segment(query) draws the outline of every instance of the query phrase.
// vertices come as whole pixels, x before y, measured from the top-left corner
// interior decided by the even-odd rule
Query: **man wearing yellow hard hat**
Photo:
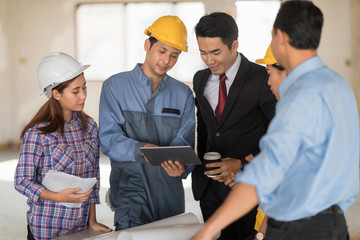
[[[111,159],[110,190],[110,202],[115,212],[114,223],[116,230],[124,229],[137,226],[179,214],[184,212],[184,193],[181,178],[186,178],[193,168],[183,166],[181,163],[168,161],[159,166],[150,165],[140,152],[140,147],[147,147],[177,145],[189,145],[194,147],[194,129],[195,123],[193,94],[188,86],[166,74],[175,64],[181,52],[187,50],[187,30],[182,21],[176,16],[164,16],[159,18],[149,27],[144,32],[150,37],[144,41],[146,56],[143,64],[138,63],[132,71],[118,73],[112,76],[103,83],[100,101],[99,120],[100,129],[99,136],[103,153]]]

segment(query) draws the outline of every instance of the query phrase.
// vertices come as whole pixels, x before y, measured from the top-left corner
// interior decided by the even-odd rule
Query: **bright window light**
[[[187,82],[191,82],[196,71],[204,67],[200,57],[195,35],[194,30],[194,26],[204,14],[204,6],[202,2],[166,3],[162,2],[160,3],[128,3],[124,4],[120,3],[98,4],[81,4],[78,8],[76,15],[77,57],[82,63],[93,65],[86,72],[86,76],[87,80],[104,80],[116,73],[133,69],[136,63],[142,63],[145,57],[144,42],[148,36],[144,34],[144,30],[154,22],[158,17],[165,15],[176,15],[183,21],[187,28],[189,51],[181,53],[178,62],[168,74],[181,81]]]
[[[280,1],[236,1],[237,17],[237,23],[239,30],[239,51],[243,53],[249,60],[254,61],[257,59],[264,57],[266,50],[271,41],[271,32],[273,24],[280,6]]]

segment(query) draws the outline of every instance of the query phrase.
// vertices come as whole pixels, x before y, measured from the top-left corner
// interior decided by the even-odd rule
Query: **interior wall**
[[[359,107],[360,105],[360,43],[360,0],[352,0],[351,3],[350,10],[351,8],[351,30],[352,34],[351,41],[351,48],[352,56],[351,60],[352,76],[352,85],[357,97],[358,105]]]
[[[22,129],[35,113],[47,99],[44,95],[40,97],[36,77],[36,69],[39,62],[48,52],[57,51],[62,51],[75,56],[75,16],[74,14],[78,1],[68,0],[57,1],[55,5],[53,1],[41,0],[1,0],[5,5],[3,9],[9,14],[6,18],[0,20],[3,25],[6,21],[12,30],[3,35],[10,36],[9,40],[14,46],[11,51],[5,59],[10,60],[9,64],[14,66],[12,72],[9,68],[5,68],[5,75],[11,75],[6,84],[7,88],[13,88],[17,91],[12,92],[1,88],[9,94],[0,96],[1,101],[6,103],[11,102],[13,106],[6,109],[1,106],[1,110],[6,112],[0,116],[12,116],[7,118],[10,124],[5,125],[1,124],[2,131],[10,131],[10,134],[1,134],[0,142],[8,141],[17,142]],[[99,97],[97,93],[94,89],[99,89],[101,84],[97,82],[89,82],[89,94],[87,104],[86,110],[91,116],[93,112],[97,112],[96,101]],[[1,40],[1,48],[9,48],[3,45]]]
[[[214,12],[222,11],[227,13],[231,15],[236,19],[236,10],[235,1],[233,0],[224,0],[220,1],[216,0],[203,0],[205,7],[205,13],[208,14]]]
[[[346,80],[353,89],[359,109],[360,103],[360,82],[359,78],[360,74],[360,27],[360,0],[333,0],[330,5],[328,0],[312,0],[322,11],[324,15],[324,25],[319,50],[319,54],[322,58],[325,64],[338,73]]]
[[[5,0],[0,0],[0,81],[1,85],[0,90],[0,115],[1,119],[0,130],[0,147],[7,143],[12,138],[13,120],[14,118],[12,110],[15,106],[14,99],[12,99],[12,87],[11,81],[14,77],[10,74],[15,72],[13,66],[11,63],[11,49],[13,49],[13,46],[11,42],[11,26],[5,23],[10,18],[8,10],[10,7],[9,1]]]
[[[45,96],[39,96],[39,90],[36,78],[36,68],[42,57],[49,52],[56,51],[63,51],[73,55],[75,51],[74,40],[74,5],[69,1],[58,1],[55,5],[53,1],[39,0],[13,0],[12,3],[17,12],[11,20],[14,24],[15,34],[13,41],[15,41],[16,49],[14,62],[17,74],[15,79],[16,89],[20,90],[16,92],[17,106],[14,110],[16,113],[16,119],[14,132],[19,132],[47,99]]]
[[[351,62],[352,60],[351,37],[351,0],[331,1],[330,5],[328,0],[314,0],[313,2],[320,8],[324,16],[324,22],[323,31],[319,48],[319,54],[323,59],[324,63],[332,69],[341,74],[343,78],[345,78],[352,87],[354,87],[354,83],[352,81],[352,66]]]
[[[0,78],[2,84],[0,88],[0,114],[2,118],[0,126],[0,143],[11,141],[16,142],[22,129],[43,103],[47,100],[45,96],[39,96],[39,91],[36,79],[36,68],[42,57],[47,53],[53,51],[64,51],[76,57],[75,32],[75,10],[78,3],[85,2],[97,2],[93,0],[65,0],[59,1],[37,0],[0,0]],[[333,0],[330,5],[328,0],[313,0],[321,8],[325,16],[325,23],[319,53],[326,64],[347,79],[355,91],[357,96],[360,88],[358,79],[359,73],[359,37],[355,38],[350,28],[359,28],[359,0]],[[88,81],[88,98],[86,103],[85,110],[88,114],[98,121],[98,105],[102,82]],[[234,15],[235,0],[220,1],[216,0],[203,0],[207,13],[214,11],[229,11]],[[351,46],[352,41],[357,47],[357,56]],[[354,10],[354,5],[358,6],[358,10]],[[111,2],[123,2],[119,0]]]

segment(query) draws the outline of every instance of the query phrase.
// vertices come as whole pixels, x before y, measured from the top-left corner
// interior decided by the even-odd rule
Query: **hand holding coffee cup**
[[[221,155],[217,152],[206,152],[204,156],[204,161],[205,167],[208,164],[219,162],[221,162]],[[206,167],[206,171],[210,171],[218,169],[220,167]],[[216,174],[208,174],[207,176],[212,178],[218,176],[216,175],[220,175],[220,173]]]

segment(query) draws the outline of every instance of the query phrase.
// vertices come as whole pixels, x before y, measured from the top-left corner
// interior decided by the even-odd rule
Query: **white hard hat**
[[[40,90],[40,94],[45,93],[48,98],[52,98],[52,89],[61,83],[72,79],[76,77],[82,73],[86,69],[91,65],[83,65],[69,55],[61,52],[54,52],[50,53],[43,58],[40,63],[37,70],[37,78]]]

